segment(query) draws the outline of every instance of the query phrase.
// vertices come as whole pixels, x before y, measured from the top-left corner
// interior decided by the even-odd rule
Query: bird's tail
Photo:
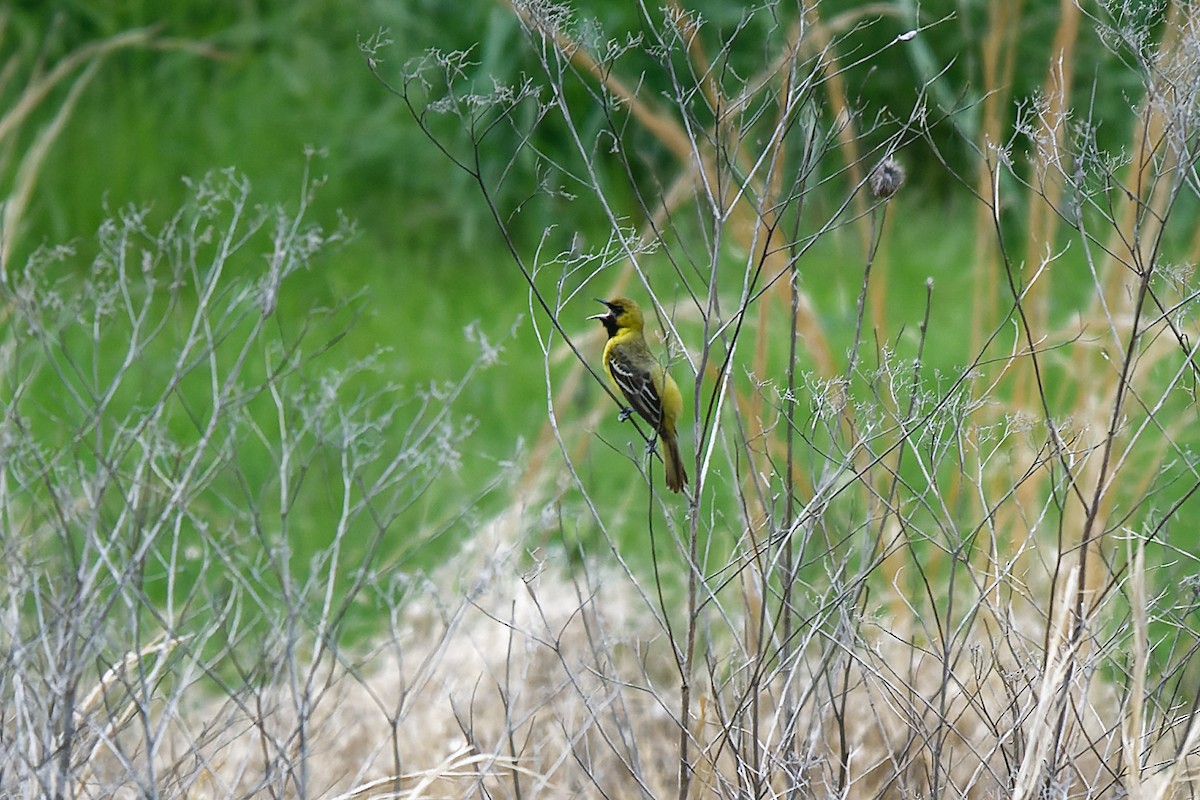
[[[663,455],[665,482],[668,489],[674,492],[681,492],[688,479],[680,455],[676,435],[670,431],[660,431],[660,437],[663,443]]]

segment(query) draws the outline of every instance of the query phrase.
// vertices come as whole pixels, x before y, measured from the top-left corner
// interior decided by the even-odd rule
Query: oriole
[[[681,492],[688,479],[680,457],[676,433],[676,424],[682,412],[682,397],[677,384],[650,352],[643,334],[644,322],[642,312],[637,303],[627,298],[617,298],[610,301],[598,300],[608,308],[607,313],[591,316],[602,323],[609,337],[603,350],[603,362],[606,373],[633,409],[654,428],[663,443],[662,452],[666,487],[674,492]]]

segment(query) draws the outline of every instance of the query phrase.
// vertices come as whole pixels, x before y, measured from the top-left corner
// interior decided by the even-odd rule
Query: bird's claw
[[[620,411],[618,417],[618,421],[622,423],[626,421],[631,417],[633,413],[633,409],[630,407],[623,407]]]

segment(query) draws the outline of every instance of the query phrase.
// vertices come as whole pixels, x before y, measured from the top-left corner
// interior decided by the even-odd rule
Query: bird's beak
[[[608,302],[602,299],[596,298],[597,302],[605,305],[608,310],[604,313],[587,317],[588,320],[601,320],[612,316],[612,312],[611,307]]]

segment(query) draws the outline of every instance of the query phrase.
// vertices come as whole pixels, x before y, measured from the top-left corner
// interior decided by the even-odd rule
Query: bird
[[[652,354],[645,341],[643,315],[638,303],[627,298],[619,297],[611,300],[597,299],[608,311],[587,318],[600,321],[608,335],[602,358],[605,370],[612,382],[637,413],[654,428],[663,444],[662,452],[666,487],[673,492],[681,492],[688,479],[679,453],[676,425],[682,413],[682,397],[676,382]],[[622,419],[628,418],[627,408],[623,413]]]

